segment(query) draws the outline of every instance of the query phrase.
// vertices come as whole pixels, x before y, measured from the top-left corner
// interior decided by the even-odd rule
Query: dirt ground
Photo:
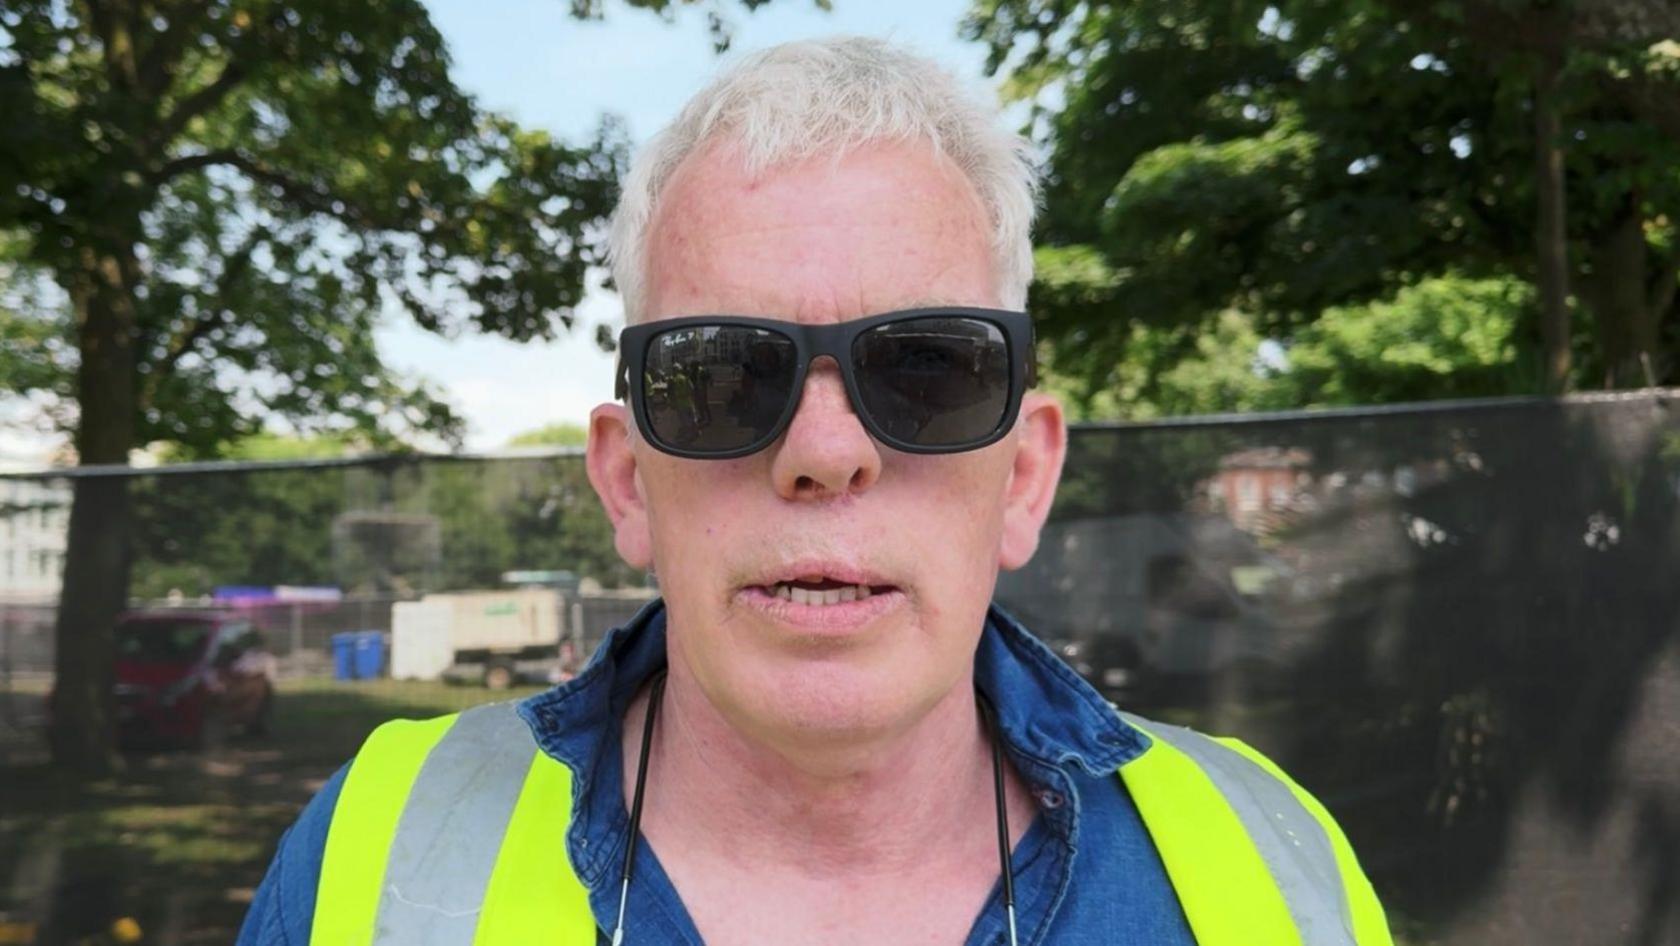
[[[223,946],[232,942],[279,837],[307,801],[379,723],[392,718],[426,718],[488,700],[522,696],[531,690],[494,694],[480,689],[395,681],[360,683],[302,680],[282,683],[270,737],[234,739],[209,751],[161,751],[125,755],[126,770],[117,777],[92,782],[68,778],[47,768],[39,750],[21,751],[15,744],[0,759],[0,944],[87,946],[118,943],[146,946]]]

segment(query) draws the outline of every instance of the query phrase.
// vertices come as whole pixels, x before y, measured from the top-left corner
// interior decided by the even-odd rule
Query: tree
[[[218,585],[335,585],[331,524],[344,505],[343,471],[299,468],[132,477],[130,488],[132,512],[130,595],[139,600],[161,599],[176,591],[191,597],[210,595]],[[267,462],[338,458],[359,445],[347,436],[302,437],[266,432],[228,444],[218,454],[223,459]],[[164,464],[195,458],[173,446],[160,452]]]
[[[507,443],[511,447],[559,446],[580,447],[586,445],[588,433],[586,428],[580,424],[562,421],[548,424],[516,435]]]
[[[438,587],[445,590],[499,587],[502,573],[512,570],[567,570],[613,587],[640,583],[641,574],[626,567],[614,551],[611,527],[590,486],[581,456],[429,464],[423,471],[423,485],[411,496],[415,509],[436,517],[442,531],[442,558]]]
[[[1334,406],[1493,396],[1538,388],[1543,366],[1516,354],[1513,336],[1518,320],[1532,308],[1535,291],[1529,284],[1509,278],[1469,279],[1447,275],[1400,289],[1392,298],[1361,305],[1328,308],[1312,323],[1297,333],[1287,351],[1287,368],[1281,376],[1289,389],[1287,399],[1303,406]]]
[[[0,386],[58,398],[82,465],[125,464],[134,448],[162,440],[198,456],[260,429],[263,417],[280,416],[302,431],[350,431],[387,445],[417,430],[456,437],[459,421],[432,390],[383,366],[370,332],[383,307],[395,307],[440,334],[475,328],[525,341],[569,328],[614,195],[624,149],[622,133],[608,120],[591,141],[567,145],[481,108],[450,79],[448,52],[419,0],[192,0],[19,0],[0,9],[0,229],[19,267],[56,285],[61,299],[0,310]],[[110,765],[112,620],[126,599],[129,499],[123,477],[87,477],[76,481],[59,620],[54,752],[59,763],[96,772]],[[599,16],[600,2],[573,0],[574,15]],[[666,11],[671,0],[629,0],[630,5]]]
[[[1518,353],[1512,337],[1522,317],[1533,309],[1534,287],[1511,277],[1475,279],[1447,274],[1400,289],[1390,299],[1326,308],[1315,321],[1296,330],[1285,345],[1261,335],[1252,316],[1229,309],[1204,325],[1156,327],[1138,323],[1130,327],[1124,360],[1107,364],[1072,360],[1074,374],[1045,372],[1046,386],[1061,396],[1076,419],[1149,420],[1165,416],[1262,411],[1490,396],[1537,389],[1542,368],[1535,353]]]
[[[255,461],[343,459],[329,468],[259,466],[241,470],[134,477],[131,489],[133,518],[131,592],[138,599],[160,599],[173,592],[202,597],[221,585],[336,585],[351,593],[413,594],[500,586],[503,573],[519,569],[566,569],[609,585],[640,583],[642,576],[623,565],[613,548],[611,527],[593,494],[580,456],[479,459],[433,458],[409,455],[345,456],[360,445],[334,437],[304,438],[269,433],[230,444],[224,457]]]
[[[1572,366],[1574,383],[1621,386],[1680,378],[1680,305],[1676,305],[1680,168],[1680,10],[1664,0],[1501,0],[1284,2],[980,0],[965,28],[990,46],[992,68],[1007,71],[1012,93],[1036,101],[1032,128],[1050,154],[1040,260],[1049,263],[1034,298],[1057,370],[1089,380],[1132,358],[1136,326],[1167,333],[1175,347],[1165,356],[1147,353],[1143,394],[1180,358],[1192,357],[1199,331],[1232,310],[1250,315],[1259,334],[1287,345],[1296,331],[1333,309],[1387,302],[1430,278],[1517,279],[1546,286],[1546,321],[1531,300],[1512,327],[1510,382],[1537,391],[1543,377],[1520,365]],[[1548,196],[1542,172],[1561,154],[1564,194]],[[1573,304],[1558,314],[1558,286],[1575,286]],[[1540,222],[1568,237],[1561,253]],[[1561,258],[1568,272],[1547,272]]]

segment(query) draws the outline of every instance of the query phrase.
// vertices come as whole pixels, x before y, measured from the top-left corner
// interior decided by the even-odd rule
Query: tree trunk
[[[1628,194],[1612,226],[1595,242],[1592,253],[1594,323],[1604,363],[1604,387],[1609,388],[1639,387],[1660,382],[1666,368],[1661,359],[1658,314],[1651,305],[1649,261],[1640,195]]]
[[[104,774],[114,768],[114,621],[126,605],[129,561],[128,537],[129,485],[126,476],[80,477],[74,484],[67,553],[56,626],[55,686],[51,738],[54,760],[62,767],[88,775]],[[77,271],[67,280],[75,310],[80,358],[77,381],[79,417],[75,440],[80,464],[126,464],[135,439],[136,317],[133,292],[138,266],[129,243],[114,242],[115,250],[83,250]]]
[[[1536,187],[1539,201],[1536,237],[1540,324],[1544,363],[1543,380],[1546,392],[1559,395],[1568,389],[1571,367],[1567,238],[1563,143],[1556,85],[1559,65],[1556,55],[1543,52],[1536,67],[1533,105],[1535,121]]]

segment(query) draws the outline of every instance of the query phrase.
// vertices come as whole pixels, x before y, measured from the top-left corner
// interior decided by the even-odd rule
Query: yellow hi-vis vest
[[[428,721],[394,721],[377,728],[354,760],[337,801],[325,846],[310,946],[596,946],[598,932],[585,889],[568,861],[565,842],[572,800],[570,770],[540,750],[511,703],[499,703]],[[1118,770],[1150,833],[1199,946],[1393,946],[1381,907],[1340,829],[1322,806],[1266,759],[1244,744],[1127,716],[1127,721],[1153,738],[1151,748]]]

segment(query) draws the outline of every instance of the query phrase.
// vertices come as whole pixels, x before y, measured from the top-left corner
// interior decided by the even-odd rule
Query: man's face
[[[966,453],[928,456],[896,452],[871,440],[852,410],[835,364],[824,358],[811,367],[792,426],[764,452],[733,460],[685,460],[661,453],[636,436],[623,406],[603,405],[592,417],[590,474],[615,523],[619,552],[634,565],[654,564],[669,610],[669,654],[738,730],[777,741],[793,734],[890,734],[910,725],[971,674],[974,650],[999,567],[1017,567],[1030,556],[1059,474],[1064,438],[1059,408],[1046,396],[1029,394],[1014,432],[994,445]],[[651,227],[647,257],[647,318],[732,314],[821,324],[932,304],[998,307],[990,232],[984,207],[962,173],[923,144],[884,144],[782,167],[751,180],[728,145],[702,150],[682,165],[665,190]],[[809,604],[777,596],[780,583],[816,589],[869,587],[869,595],[836,604]]]

